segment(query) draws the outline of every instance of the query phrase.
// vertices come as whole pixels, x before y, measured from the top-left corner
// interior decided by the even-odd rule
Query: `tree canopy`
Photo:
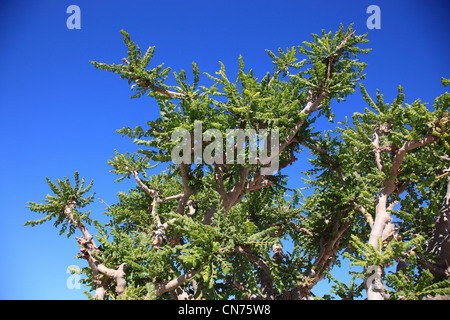
[[[354,299],[366,292],[368,299],[421,299],[450,294],[449,198],[450,194],[448,167],[450,145],[448,118],[450,95],[444,92],[431,107],[419,100],[407,105],[401,86],[393,103],[385,103],[380,91],[374,100],[361,83],[366,65],[360,58],[371,50],[365,47],[367,34],[357,35],[351,25],[346,29],[341,25],[335,33],[324,31],[298,46],[267,53],[273,64],[273,70],[259,80],[244,64],[244,59],[239,57],[239,68],[236,80],[229,80],[223,63],[215,74],[201,73],[196,63],[192,63],[192,76],[183,70],[172,73],[177,85],[167,85],[171,69],[162,65],[152,66],[153,46],[143,53],[126,32],[121,30],[128,54],[120,64],[91,62],[95,68],[115,73],[130,84],[135,98],[149,96],[158,103],[160,115],[134,128],[124,127],[116,132],[130,138],[140,148],[135,154],[117,152],[108,162],[117,180],[134,179],[136,188],[118,194],[118,202],[107,207],[108,223],[103,224],[83,209],[94,201],[94,194],[88,195],[94,182],[85,187],[85,180],[75,173],[74,182],[67,178],[47,182],[53,194],[46,197],[43,204],[29,202],[30,211],[46,214],[44,218],[25,223],[32,226],[52,220],[61,234],[75,235],[80,251],[78,258],[89,262],[83,270],[88,297],[99,299],[329,299],[332,295],[316,296],[312,289],[321,280],[327,278],[335,283],[331,293],[343,299]],[[304,173],[311,195],[305,196],[300,189],[288,189],[283,169],[298,160],[297,155],[306,149],[310,150],[312,169]],[[354,113],[351,120],[333,125],[333,109],[358,89],[367,105],[363,113]],[[344,257],[350,258],[352,264],[364,267],[362,273],[354,273],[350,284],[341,283],[329,272]],[[320,116],[330,120],[328,132],[315,132],[314,123]],[[152,177],[147,172],[163,162],[168,167]],[[283,249],[282,240],[290,241],[294,247],[290,253]],[[385,268],[397,265],[396,272],[385,273]],[[442,78],[445,87],[450,81]],[[180,161],[173,161],[181,153]]]

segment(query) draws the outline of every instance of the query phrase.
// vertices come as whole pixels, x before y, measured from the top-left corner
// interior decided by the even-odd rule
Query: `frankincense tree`
[[[449,141],[448,119],[449,97],[447,93],[437,98],[431,111],[420,101],[405,105],[402,89],[392,104],[386,104],[379,92],[374,102],[360,83],[363,97],[369,107],[361,114],[354,114],[352,125],[348,121],[325,133],[315,132],[312,126],[318,116],[333,119],[332,104],[346,100],[364,77],[365,64],[359,60],[360,55],[368,53],[366,35],[356,35],[351,25],[346,29],[341,25],[336,33],[322,31],[321,35],[313,34],[312,41],[275,53],[267,50],[275,68],[260,80],[247,70],[241,57],[236,81],[229,81],[223,63],[217,73],[202,79],[196,63],[192,64],[192,84],[184,70],[173,73],[177,86],[166,85],[171,70],[163,65],[149,67],[155,48],[151,47],[143,54],[127,33],[121,31],[129,53],[122,64],[91,63],[98,69],[112,72],[127,80],[135,91],[133,99],[146,95],[155,99],[160,109],[160,116],[134,128],[125,127],[117,131],[141,147],[135,154],[116,154],[108,163],[119,180],[134,179],[136,188],[118,194],[118,202],[105,210],[111,221],[103,225],[82,209],[94,201],[94,194],[87,195],[93,184],[86,185],[76,172],[74,184],[67,178],[48,183],[54,195],[48,195],[43,204],[29,202],[32,211],[46,214],[44,218],[26,223],[32,226],[54,219],[61,234],[74,235],[80,251],[78,258],[88,261],[83,281],[95,299],[318,299],[311,290],[323,278],[335,281],[332,292],[344,299],[352,299],[367,291],[367,299],[414,299],[449,294],[449,198],[448,162]],[[313,193],[305,198],[299,190],[288,190],[283,169],[297,160],[297,155],[307,147],[313,156],[307,182]],[[346,285],[335,279],[329,272],[344,255],[365,268]],[[167,163],[167,168],[152,176],[147,173],[161,163]],[[293,250],[288,253],[282,246],[282,239],[292,242]],[[397,272],[386,274],[383,269],[397,263]]]

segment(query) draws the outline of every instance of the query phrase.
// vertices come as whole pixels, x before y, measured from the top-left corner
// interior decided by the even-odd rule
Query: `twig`
[[[142,182],[138,175],[138,172],[134,170],[129,170],[130,174],[134,177],[137,183],[149,196],[154,197],[157,195],[157,191],[149,188]]]
[[[173,290],[196,275],[198,271],[194,270],[190,270],[185,273],[177,277],[177,278],[165,283],[157,285],[155,289],[155,295],[158,297],[165,293]]]
[[[374,147],[373,152],[375,156],[375,160],[377,167],[380,172],[383,172],[384,170],[383,162],[381,156],[379,141],[379,134],[380,136],[379,128],[379,124],[377,124],[377,125],[372,136],[372,144]]]
[[[160,204],[164,203],[170,200],[173,200],[182,198],[185,195],[183,194],[177,194],[177,195],[165,197],[161,199],[158,200],[157,203]]]
[[[436,178],[437,179],[439,179],[443,177],[448,175],[449,173],[450,175],[450,170],[446,169],[449,171],[447,171]]]
[[[152,207],[151,214],[153,219],[156,220],[157,224],[157,226],[161,225],[161,221],[156,211],[156,205],[158,201],[158,193],[156,192],[152,202]]]
[[[435,141],[437,139],[431,134],[427,134],[422,140],[418,141],[409,141],[405,142],[401,148],[397,151],[391,168],[388,174],[394,177],[397,177],[399,169],[407,152],[408,152],[419,147],[421,147],[431,143]]]
[[[139,78],[135,77],[131,77],[131,79],[140,85],[145,87],[145,86],[157,92],[172,98],[184,98],[188,96],[184,93],[181,93],[167,90],[156,86],[152,83],[147,80],[143,83],[139,83]],[[131,67],[130,63],[126,58],[122,58],[122,60],[127,66],[131,72],[133,72],[133,68]]]
[[[268,84],[269,88],[270,86],[271,88],[272,82],[275,78],[275,76],[280,74],[283,70],[284,69],[278,69],[274,74],[270,80]]]

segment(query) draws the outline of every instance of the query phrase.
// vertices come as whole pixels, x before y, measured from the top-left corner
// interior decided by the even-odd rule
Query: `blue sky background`
[[[49,223],[33,228],[23,226],[26,221],[39,217],[25,208],[27,201],[40,202],[50,191],[45,181],[46,176],[53,180],[65,176],[72,178],[76,170],[89,181],[93,179],[96,201],[91,207],[93,219],[100,219],[105,206],[99,198],[110,204],[116,201],[116,193],[134,186],[133,182],[114,183],[115,178],[106,162],[114,155],[114,148],[121,152],[134,151],[135,147],[128,138],[123,138],[114,130],[127,126],[141,125],[159,115],[156,102],[148,97],[130,100],[131,92],[127,83],[115,75],[96,70],[88,61],[117,63],[128,54],[119,30],[125,29],[144,51],[150,45],[157,46],[152,65],[164,62],[175,71],[182,69],[190,71],[192,61],[196,61],[201,71],[212,74],[220,68],[218,61],[225,63],[230,80],[236,76],[238,56],[242,53],[247,69],[252,68],[259,78],[272,69],[272,63],[264,50],[290,47],[311,40],[311,33],[319,33],[323,29],[335,31],[341,22],[346,26],[354,21],[357,34],[369,32],[371,54],[362,57],[367,62],[365,86],[373,96],[378,87],[389,103],[395,95],[398,85],[403,85],[407,103],[419,99],[432,103],[444,90],[440,84],[440,77],[450,77],[449,1],[286,1],[248,1],[111,1],[60,0],[56,1],[2,1],[0,5],[0,56],[1,66],[0,89],[0,165],[1,171],[0,204],[2,247],[0,258],[0,299],[85,299],[82,289],[69,290],[66,285],[68,265],[85,266],[84,261],[74,259],[78,251],[75,239],[58,236],[58,231]],[[335,104],[336,122],[366,107],[357,91],[346,103]],[[307,153],[302,153],[297,163],[287,168],[291,187],[302,187],[300,171],[307,168]],[[67,6],[75,4],[81,8],[81,30],[70,30],[66,28]],[[381,30],[368,30],[366,9],[371,3],[381,7]],[[329,284],[324,280],[313,291],[320,295],[327,293]],[[338,270],[335,275],[341,281],[346,279],[345,272]],[[326,124],[322,129],[331,129],[333,124]]]

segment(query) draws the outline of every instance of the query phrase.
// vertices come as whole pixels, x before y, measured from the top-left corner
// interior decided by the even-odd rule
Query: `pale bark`
[[[116,282],[116,292],[119,296],[123,296],[126,288],[125,271],[127,267],[127,263],[122,263],[117,270],[110,269],[103,265],[98,260],[94,258],[93,253],[100,254],[100,250],[95,243],[94,239],[85,226],[81,221],[76,221],[73,215],[73,211],[76,206],[76,200],[72,200],[64,207],[63,211],[65,215],[71,222],[74,226],[80,230],[83,236],[81,237],[75,237],[80,247],[80,252],[77,257],[86,259],[91,269],[96,287],[94,298],[96,299],[103,300],[106,296],[105,284],[100,275],[102,274],[110,278],[113,278]]]
[[[392,234],[393,226],[390,222],[392,220],[389,209],[393,209],[393,202],[388,206],[388,200],[390,195],[395,192],[398,194],[402,193],[406,188],[407,184],[399,186],[395,183],[400,170],[400,168],[407,153],[412,150],[434,142],[436,138],[433,135],[429,134],[419,141],[408,141],[403,144],[401,148],[395,151],[395,156],[389,171],[390,178],[382,182],[383,186],[377,196],[375,210],[375,218],[371,225],[371,231],[368,243],[372,245],[377,250],[382,250],[379,247],[379,239],[383,240]],[[382,270],[381,266],[371,266],[367,267],[373,272],[365,281],[368,300],[384,300],[389,297],[385,294],[385,289],[382,283]],[[386,150],[392,151],[392,148],[383,148],[379,146],[379,128],[378,124],[374,131],[372,142],[374,148],[375,162],[378,170],[383,171],[384,167],[381,157],[381,152],[387,152]],[[386,133],[391,129],[383,131]]]
[[[114,270],[106,267],[102,264],[98,264],[97,267],[99,272],[106,276],[110,278],[113,278],[116,282],[116,292],[119,296],[123,296],[124,293],[126,288],[125,271],[127,267],[128,267],[126,263],[122,263],[118,268],[117,270]]]
[[[198,271],[194,270],[190,270],[174,279],[168,282],[162,284],[158,284],[155,289],[155,293],[157,297],[158,297],[167,292],[174,290],[181,285],[196,275]]]

